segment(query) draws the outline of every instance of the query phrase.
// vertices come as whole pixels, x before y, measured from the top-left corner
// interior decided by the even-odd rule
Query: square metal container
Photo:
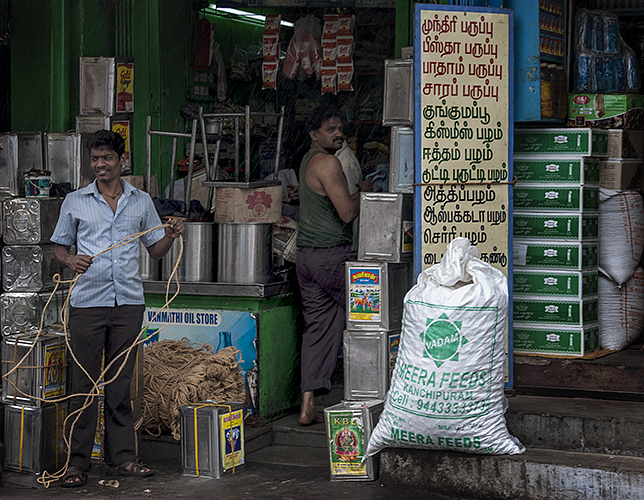
[[[111,130],[117,132],[125,138],[126,148],[124,155],[125,159],[121,172],[123,176],[131,171],[131,159],[130,136],[132,115],[117,115],[113,116],[99,115],[94,116],[88,115],[86,116],[76,116],[76,131],[81,135],[80,157],[80,162],[78,166],[78,170],[75,177],[77,184],[73,186],[75,190],[84,187],[94,181],[95,175],[91,167],[90,153],[87,146],[91,135],[100,130]]]
[[[343,338],[344,382],[344,400],[357,400],[384,399],[390,383],[390,338],[394,335],[400,335],[399,331],[374,330],[370,331],[360,330],[345,330]]]
[[[4,337],[2,341],[2,386],[3,390],[2,398],[5,403],[22,405],[41,406],[52,400],[66,396],[67,370],[67,349],[64,335],[50,330],[44,330],[36,341],[35,333],[20,334]],[[19,367],[5,379],[4,376],[16,366],[16,361]],[[22,367],[37,367],[35,368],[20,368]]]
[[[81,135],[78,133],[45,133],[45,138],[46,170],[51,171],[51,182],[56,184],[69,183],[74,190],[78,184],[77,176],[80,169],[81,155]]]
[[[383,117],[382,124],[385,126],[405,126],[412,127],[414,123],[414,101],[413,82],[414,78],[413,59],[401,59],[399,60],[385,60],[384,87]]]
[[[183,475],[200,477],[221,478],[224,474],[235,473],[244,468],[245,461],[244,444],[243,404],[238,402],[226,402],[204,401],[180,407],[182,460],[182,471]]]
[[[43,327],[58,322],[63,302],[63,294],[60,290],[53,295],[46,309],[47,302],[51,296],[51,292],[6,292],[0,296],[0,326],[3,336],[32,331],[39,328],[43,311],[45,311]]]
[[[36,292],[53,289],[55,285],[52,277],[56,274],[60,274],[62,279],[70,279],[71,271],[67,266],[63,269],[56,261],[54,257],[54,244],[45,245],[11,245],[2,247],[1,253],[2,263],[2,287],[7,292]]]
[[[413,195],[396,193],[368,193],[361,193],[359,223],[358,260],[364,260],[385,261],[392,262],[411,261],[413,257],[413,228],[414,224],[413,203]]]
[[[3,202],[3,242],[8,245],[34,245],[42,243],[49,243],[57,222],[60,210],[60,203],[58,199],[54,198],[26,197],[28,198],[16,198],[8,199]]]
[[[15,196],[24,196],[25,192],[24,185],[24,174],[33,168],[36,170],[43,170],[43,157],[42,138],[40,132],[20,132],[0,135],[0,193]]]
[[[364,262],[349,262],[345,263],[346,279],[346,328],[350,330],[396,330],[401,328],[404,304],[403,300],[406,293],[413,284],[413,274],[412,263]]]
[[[98,57],[80,57],[80,111],[82,115],[102,114],[111,115],[122,113],[134,113],[134,106],[132,97],[133,77],[133,67],[134,59]]]
[[[414,132],[413,128],[409,127],[396,126],[391,129],[390,171],[389,180],[389,192],[394,193],[399,193],[414,194],[414,189],[415,146],[414,139]]]
[[[329,447],[330,477],[331,481],[372,481],[377,479],[379,470],[379,454],[368,458],[362,463],[369,439],[383,408],[383,400],[372,400],[370,401],[344,401],[336,405],[325,408],[325,423]]]
[[[4,427],[6,452],[4,462],[4,469],[17,472],[22,472],[39,474],[46,470],[51,473],[60,469],[66,461],[66,456],[63,434],[63,423],[68,413],[68,406],[66,402],[39,407],[14,405],[5,405],[5,418]]]

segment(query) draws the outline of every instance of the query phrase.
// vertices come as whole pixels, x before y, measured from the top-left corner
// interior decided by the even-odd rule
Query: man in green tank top
[[[298,251],[296,268],[302,299],[302,308],[305,321],[301,356],[302,374],[301,389],[303,398],[299,420],[300,424],[307,425],[324,421],[315,406],[314,395],[327,393],[331,388],[331,376],[334,370],[345,324],[345,262],[357,258],[351,247],[352,239],[351,222],[358,216],[360,190],[351,196],[340,161],[333,155],[343,144],[342,129],[344,125],[335,108],[323,106],[313,111],[307,119],[306,128],[311,140],[311,147],[303,159],[299,171],[300,197],[300,220],[298,228]],[[361,188],[370,185],[368,181]]]

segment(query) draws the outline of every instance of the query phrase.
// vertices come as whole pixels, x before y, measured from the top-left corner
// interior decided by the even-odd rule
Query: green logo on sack
[[[426,328],[419,336],[424,343],[423,358],[432,358],[438,367],[448,360],[458,361],[458,351],[459,347],[466,344],[467,340],[460,333],[462,321],[451,321],[444,312],[438,319],[427,318],[426,323]]]

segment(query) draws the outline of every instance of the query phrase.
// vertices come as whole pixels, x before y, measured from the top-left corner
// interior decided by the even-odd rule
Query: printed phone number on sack
[[[421,411],[430,412],[433,414],[461,414],[477,412],[484,412],[489,409],[489,401],[471,401],[459,403],[449,403],[426,401],[419,399],[416,404],[417,410]]]

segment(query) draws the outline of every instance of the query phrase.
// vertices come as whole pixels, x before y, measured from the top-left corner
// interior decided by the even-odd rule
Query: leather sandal
[[[66,472],[63,477],[61,486],[65,488],[71,488],[80,487],[85,485],[87,480],[87,475],[85,471],[81,468],[77,466],[69,466]]]
[[[155,471],[151,469],[147,466],[143,464],[139,463],[135,461],[128,461],[106,471],[106,476],[115,476],[138,477],[146,477],[154,475]]]

